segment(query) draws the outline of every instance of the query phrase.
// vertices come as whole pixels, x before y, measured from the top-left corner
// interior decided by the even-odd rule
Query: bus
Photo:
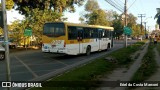
[[[91,52],[99,51],[108,49],[113,47],[113,39],[112,34],[115,28],[111,27],[96,25],[91,25],[79,24],[64,22],[52,22],[50,23],[45,23],[43,28],[42,43],[42,52],[50,52],[54,53],[72,55],[76,55],[83,54],[90,55]]]

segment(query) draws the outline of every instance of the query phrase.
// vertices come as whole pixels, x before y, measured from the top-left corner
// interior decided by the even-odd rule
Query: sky
[[[147,22],[146,24],[148,29],[151,30],[155,29],[156,19],[154,19],[155,14],[157,13],[156,8],[160,8],[160,0],[129,0],[127,1],[128,13],[131,13],[138,18],[137,23],[141,24],[141,20],[138,16],[138,14],[145,14],[145,17],[142,18],[143,22]],[[68,22],[79,23],[80,23],[79,19],[80,15],[84,12],[84,6],[78,7],[77,5],[76,7],[76,11],[75,13],[71,13],[65,12],[64,15],[66,16],[63,16],[68,18]],[[17,13],[19,12],[18,11],[12,10],[7,12],[7,23],[10,23],[17,19],[21,20],[25,17],[21,15]],[[120,12],[120,11],[116,9],[104,0],[97,0],[98,3],[101,9],[102,8],[104,10],[111,10],[115,11],[120,14],[123,12]],[[124,5],[124,1],[126,0],[111,0],[117,3],[123,7]]]

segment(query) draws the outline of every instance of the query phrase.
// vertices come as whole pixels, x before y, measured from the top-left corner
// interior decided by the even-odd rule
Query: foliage
[[[105,11],[99,8],[99,6],[96,0],[88,0],[88,1],[85,5],[85,11],[87,12],[83,12],[84,14],[83,13],[79,19],[84,21],[80,21],[83,22],[85,21],[87,24],[98,25],[104,25],[109,26],[109,23],[106,17],[107,17],[107,15]]]
[[[72,87],[57,87],[58,88],[53,87],[52,90],[55,90],[53,89],[58,90],[86,90],[84,86],[93,85],[91,84],[96,84],[94,83],[89,83],[86,85],[86,84],[84,85],[82,82],[86,82],[89,81],[93,82],[91,81],[97,78],[96,77],[97,75],[101,75],[105,73],[106,74],[113,70],[115,68],[115,64],[114,64],[110,62],[108,62],[102,58],[98,59],[97,59],[92,62],[87,64],[88,65],[84,65],[80,67],[76,68],[75,69],[64,74],[56,77],[53,77],[51,80],[52,83],[47,82],[43,84],[43,87],[53,86],[54,85],[56,86],[56,82],[58,81],[62,81],[59,83],[63,85],[61,86],[67,85],[67,83],[63,83],[63,82],[67,81],[68,83],[71,82],[72,82]],[[82,83],[79,83],[83,86],[79,87],[73,87],[74,83],[76,86],[76,82],[77,83],[80,82]],[[34,88],[31,90],[38,90],[43,88],[41,88]],[[47,90],[46,89],[48,90],[49,88],[44,88],[42,89]]]
[[[114,53],[111,53],[109,56],[113,57],[117,60],[120,65],[124,65],[128,64],[132,61],[132,57],[131,59],[130,55],[139,49],[144,43],[145,42],[138,42],[132,45],[127,47],[128,48],[123,48]]]
[[[88,24],[97,25],[104,25],[109,26],[109,23],[106,18],[106,14],[103,10],[99,9],[100,10],[94,10],[91,14],[90,12],[89,17]]]
[[[160,8],[157,8],[157,13],[154,18],[155,20],[157,17],[157,23],[159,26],[159,30],[160,28]]]
[[[14,38],[18,44],[21,40],[25,39],[24,35],[23,37],[24,30],[28,27],[32,28],[32,32],[33,36],[34,36],[39,40],[36,42],[40,42],[41,40],[42,32],[44,23],[48,22],[52,22],[57,21],[66,20],[66,18],[63,18],[62,16],[63,11],[67,10],[71,12],[74,12],[75,10],[74,5],[82,6],[81,5],[83,4],[84,0],[11,0],[12,2],[14,1],[15,3],[15,9],[19,11],[19,13],[25,15],[25,16],[24,20],[20,21],[16,21],[12,23],[13,24],[9,26],[10,33],[10,37]]]
[[[3,30],[0,26],[0,35],[3,35]]]
[[[28,22],[29,27],[31,27],[33,31],[32,32],[34,36],[38,37],[38,38],[40,42],[42,34],[43,26],[46,22],[52,22],[56,21],[60,16],[61,18],[61,15],[50,10],[40,10],[37,8],[32,11],[34,12],[28,12],[30,13],[30,17],[28,17],[25,19],[29,21]]]
[[[118,37],[119,39],[119,35],[120,37],[123,33],[123,26],[120,20],[121,19],[115,19],[112,24],[112,25],[114,28],[114,37]]]
[[[159,52],[159,56],[160,54],[160,42],[158,42],[157,47],[156,47]]]
[[[160,28],[160,15],[159,15],[157,20],[157,24],[159,24],[159,30]]]
[[[106,14],[106,19],[111,22],[115,20],[121,19],[119,18],[119,14],[115,11],[111,10],[107,10],[106,12],[107,16]]]
[[[30,27],[32,30],[33,37],[34,35],[37,39],[37,42],[41,42],[41,39],[43,27],[44,23],[48,22],[52,22],[57,20],[57,18],[61,17],[61,15],[56,13],[51,10],[40,10],[37,8],[35,9],[34,9],[31,11],[27,10],[29,11],[27,11],[30,16],[26,17],[24,20],[20,21],[15,21],[12,23],[13,24],[9,26],[10,37],[11,37],[18,43],[20,43],[20,41],[25,39],[24,35],[22,34],[24,34],[24,30],[28,27]]]
[[[136,21],[137,19],[134,15],[130,13],[128,16],[128,20],[127,18],[128,25],[126,26],[131,27],[133,27],[131,26],[136,25]]]
[[[7,10],[11,10],[13,8],[14,4],[13,0],[5,0],[6,2],[5,1],[6,4],[6,8]],[[0,2],[0,7],[2,7],[1,3]]]
[[[21,21],[17,20],[15,21],[10,25],[8,27],[9,34],[9,38],[12,38],[14,41],[15,42],[19,44],[20,44],[20,42],[24,39],[23,32],[24,34],[24,30],[27,25],[28,24],[24,21],[20,22]]]
[[[71,12],[74,12],[75,10],[74,5],[76,4],[80,6],[83,4],[84,0],[12,0],[15,2],[16,6],[15,8],[22,14],[26,16],[28,16],[28,12],[27,14],[26,9],[27,7],[31,12],[33,8],[34,9],[38,8],[39,10],[43,10],[47,9],[48,10],[52,10],[57,13],[61,13],[61,15],[63,11],[68,10]]]
[[[88,0],[85,6],[85,11],[92,12],[95,10],[98,10],[99,8],[99,6],[96,0]]]
[[[131,81],[136,82],[141,82],[147,79],[155,72],[156,72],[157,68],[157,64],[155,60],[155,54],[153,50],[154,46],[150,45],[149,44],[148,50],[144,57],[143,57],[141,66],[140,67],[134,75],[131,80]]]
[[[95,60],[80,67],[74,69],[70,71],[55,77],[51,78],[50,81],[52,82],[46,82],[43,84],[43,88],[33,88],[30,90],[54,90],[52,89],[59,90],[88,90],[91,88],[89,87],[85,87],[83,86],[94,85],[98,86],[98,83],[95,83],[94,80],[97,80],[98,76],[105,74],[105,75],[110,73],[112,71],[117,67],[120,66],[114,63],[110,62],[109,62],[105,60],[105,57],[100,57],[102,58],[96,59]],[[136,51],[137,49],[138,51],[139,46],[143,45],[145,43],[144,42],[140,42],[136,43],[136,44],[132,46],[132,50],[131,47],[127,48],[123,48],[113,52],[110,54],[106,56],[112,55],[111,56],[117,55],[115,54],[121,55],[124,54],[120,51],[126,52],[125,51],[129,52],[130,53],[125,53],[125,54],[124,58],[126,56],[130,56],[131,54],[132,53]],[[72,87],[61,87],[59,84],[61,84],[63,86],[67,84],[69,84],[72,83]],[[82,82],[77,84],[83,85],[80,87],[73,87],[75,83],[75,86],[77,82]],[[60,87],[57,87],[47,88],[47,87],[55,85],[56,86],[56,82],[59,83],[58,86]],[[88,83],[84,85],[85,84],[81,83],[87,81],[85,82],[90,81],[93,83]],[[64,83],[65,81],[69,83]],[[121,64],[119,65],[123,65],[125,64]],[[116,59],[118,58],[116,57],[115,57]],[[126,63],[127,66],[128,63]],[[121,56],[120,58],[122,59]],[[60,81],[62,82],[57,82]],[[125,61],[127,62],[129,61]],[[101,83],[100,81],[99,83]]]

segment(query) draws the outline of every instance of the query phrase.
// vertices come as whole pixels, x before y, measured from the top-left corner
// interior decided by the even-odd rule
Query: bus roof
[[[81,24],[76,23],[64,22],[48,22],[51,23],[63,23],[69,26],[77,26],[86,27],[97,28],[108,29],[112,31],[115,29],[112,27],[107,26],[95,25]]]

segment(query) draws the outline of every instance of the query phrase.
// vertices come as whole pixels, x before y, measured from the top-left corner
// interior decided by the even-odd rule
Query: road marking
[[[65,63],[55,59],[51,58],[53,60],[66,66],[67,66],[69,65]]]
[[[45,56],[43,57],[45,57],[53,60],[66,66],[67,66],[69,65],[65,63],[55,59]]]
[[[14,55],[15,58],[27,68],[30,73],[33,73],[31,74],[35,77],[38,77],[38,75],[26,64],[20,59],[16,56]]]

